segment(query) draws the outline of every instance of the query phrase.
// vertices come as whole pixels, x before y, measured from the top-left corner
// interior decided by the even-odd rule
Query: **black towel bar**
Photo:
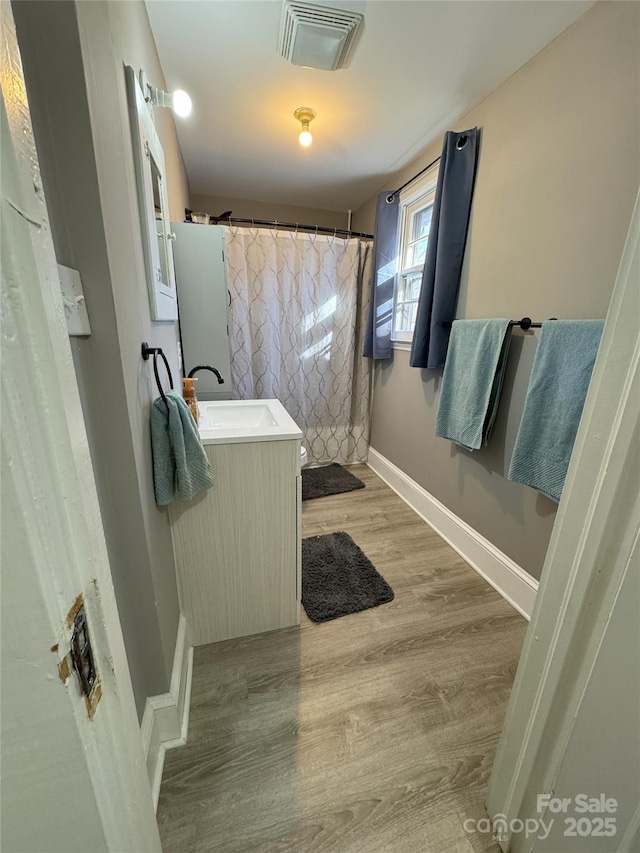
[[[509,327],[518,327],[523,330],[527,330],[531,328],[539,328],[543,326],[542,322],[534,322],[528,317],[524,317],[519,320],[509,320]],[[448,322],[443,322],[442,326],[449,329],[453,324]],[[558,318],[553,317],[548,320],[557,320]]]
[[[169,410],[168,402],[161,383],[158,370],[157,357],[160,356],[163,360],[169,380],[171,391],[174,388],[172,375],[168,361],[162,349],[158,347],[150,347],[146,341],[141,344],[141,352],[143,360],[147,361],[152,354],[153,356],[153,366],[154,374],[158,390],[161,398]]]
[[[508,324],[512,327],[519,326],[523,330],[527,330],[531,328],[539,328],[543,326],[542,322],[534,322],[528,317],[524,317],[520,320],[511,320]],[[556,320],[557,318],[553,317],[548,320]]]

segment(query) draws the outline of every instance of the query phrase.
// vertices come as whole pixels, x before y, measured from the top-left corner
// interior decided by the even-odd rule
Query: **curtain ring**
[[[297,236],[298,233],[299,223],[296,222],[295,232],[294,233],[294,237]]]
[[[457,150],[461,150],[467,145],[468,141],[468,137],[465,133],[465,135],[463,135],[457,140],[456,145]]]

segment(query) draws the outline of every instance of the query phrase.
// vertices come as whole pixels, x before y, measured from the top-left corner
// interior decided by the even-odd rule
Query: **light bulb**
[[[184,118],[190,116],[192,109],[192,102],[190,97],[184,90],[176,90],[173,94],[173,111],[180,117]]]
[[[317,116],[314,110],[308,107],[299,107],[294,112],[294,118],[301,122],[301,131],[299,135],[299,142],[302,147],[309,147],[312,143],[313,138],[309,128],[310,122]]]

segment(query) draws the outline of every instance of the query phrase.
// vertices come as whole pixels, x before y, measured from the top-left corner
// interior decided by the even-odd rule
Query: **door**
[[[0,7],[3,52],[0,61],[2,256],[1,484],[2,488],[2,849],[10,851],[161,851],[109,566],[83,418],[67,334],[64,310],[10,4],[4,1]],[[90,680],[92,699],[88,703],[68,659],[72,634],[82,612],[87,625],[79,635],[90,639],[95,672]]]
[[[640,849],[640,765],[638,758],[640,723],[640,641],[638,627],[640,556],[637,545],[640,534],[640,348],[640,195],[633,215],[540,584],[489,785],[487,805],[491,817],[500,819],[500,846],[506,851],[619,853]]]

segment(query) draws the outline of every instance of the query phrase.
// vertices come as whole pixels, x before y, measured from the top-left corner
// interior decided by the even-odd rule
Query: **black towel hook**
[[[150,347],[146,341],[141,344],[141,352],[143,360],[147,361],[152,354],[153,356],[153,367],[155,379],[160,396],[169,411],[169,405],[161,384],[158,369],[157,357],[160,356],[163,360],[169,380],[171,391],[174,388],[172,375],[168,361],[162,349],[158,347]]]

